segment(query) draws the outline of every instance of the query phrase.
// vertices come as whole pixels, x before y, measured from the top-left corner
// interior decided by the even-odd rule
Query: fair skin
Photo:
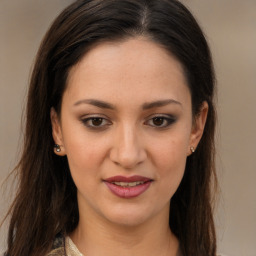
[[[77,187],[77,193],[80,217],[78,226],[70,236],[81,252],[89,256],[103,255],[108,256],[127,255],[166,255],[173,256],[177,254],[178,248],[178,241],[169,228],[169,216],[170,200],[177,189],[183,176],[187,157],[191,154],[191,146],[196,147],[202,135],[208,110],[207,103],[203,103],[201,111],[194,121],[192,116],[191,97],[183,71],[179,62],[158,45],[144,38],[134,38],[119,42],[102,43],[96,46],[87,53],[78,64],[71,69],[62,102],[60,118],[52,108],[51,115],[54,141],[61,146],[61,152],[54,152],[61,156],[67,155],[72,177]],[[150,178],[150,185],[143,193],[131,198],[123,198],[114,194],[108,187],[104,181],[109,178],[117,175],[127,177],[137,175]]]

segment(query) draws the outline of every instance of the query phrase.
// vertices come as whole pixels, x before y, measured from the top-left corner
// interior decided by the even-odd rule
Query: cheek
[[[84,177],[88,178],[97,176],[98,174],[99,167],[104,159],[105,153],[105,145],[99,137],[100,136],[91,136],[85,131],[83,126],[70,127],[72,126],[70,124],[67,130],[67,125],[63,131],[63,136],[64,144],[68,160],[71,173],[74,179],[78,179]]]
[[[103,145],[99,145],[96,143],[91,143],[87,140],[84,144],[78,143],[73,142],[66,146],[68,147],[67,154],[71,171],[77,171],[81,170],[83,173],[88,172],[96,173],[95,172],[96,170],[101,164],[104,160],[105,153]]]
[[[188,136],[179,136],[177,135],[171,139],[163,141],[161,144],[155,144],[157,149],[155,152],[154,163],[157,169],[157,178],[162,185],[158,187],[161,188],[160,194],[167,194],[170,199],[177,189],[183,177],[186,163],[187,156]]]
[[[83,196],[92,195],[91,193],[96,193],[95,189],[101,182],[101,172],[100,172],[103,159],[103,153],[101,148],[97,147],[97,143],[91,143],[87,139],[87,143],[79,143],[74,140],[74,141],[66,146],[68,147],[67,156],[71,175],[78,190]]]
[[[189,128],[178,126],[176,129],[172,130],[169,134],[162,137],[163,138],[158,138],[156,137],[152,143],[152,146],[153,144],[155,149],[154,151],[156,156],[155,158],[157,162],[158,160],[158,164],[162,164],[166,166],[172,166],[180,163],[185,161],[187,156],[187,147],[188,149],[190,135]]]
[[[158,152],[158,156],[156,161],[158,162],[157,165],[161,167],[160,170],[162,170],[166,172],[171,175],[172,174],[183,171],[185,165],[187,154],[186,148],[186,143],[179,142],[178,140],[172,140],[170,141],[166,141],[166,143],[162,144],[161,147]]]

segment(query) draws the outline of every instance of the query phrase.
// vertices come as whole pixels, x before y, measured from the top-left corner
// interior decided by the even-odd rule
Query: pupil
[[[164,119],[162,118],[157,117],[153,119],[153,121],[154,125],[159,126],[161,126],[163,123]]]
[[[98,126],[102,124],[102,118],[94,118],[92,119],[92,123],[94,126]]]

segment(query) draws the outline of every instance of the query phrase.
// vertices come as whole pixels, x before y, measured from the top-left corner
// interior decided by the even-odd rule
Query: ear
[[[54,153],[60,156],[62,156],[66,155],[65,150],[65,148],[63,144],[63,140],[61,127],[59,118],[54,108],[51,108],[50,117],[51,118],[52,132],[53,139],[55,143],[54,149]]]
[[[188,151],[188,155],[190,155],[196,148],[203,134],[205,125],[207,118],[208,111],[209,107],[207,102],[205,101],[204,101],[201,106],[200,111],[195,117],[194,119],[190,137],[190,142]]]

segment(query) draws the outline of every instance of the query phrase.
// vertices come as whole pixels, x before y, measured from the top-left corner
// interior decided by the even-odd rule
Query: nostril
[[[110,154],[110,159],[117,165],[121,166],[126,169],[131,169],[135,167],[136,165],[140,164],[145,161],[146,157],[146,153],[144,150],[140,149],[141,150],[122,151],[114,148]]]
[[[110,151],[110,159],[116,164],[126,169],[130,169],[137,165],[141,163],[145,160],[147,156],[144,145],[143,146],[141,135],[140,138],[137,131],[136,131],[134,126],[126,125],[122,125],[120,129],[121,130],[116,131],[116,135],[115,140],[112,147]]]

